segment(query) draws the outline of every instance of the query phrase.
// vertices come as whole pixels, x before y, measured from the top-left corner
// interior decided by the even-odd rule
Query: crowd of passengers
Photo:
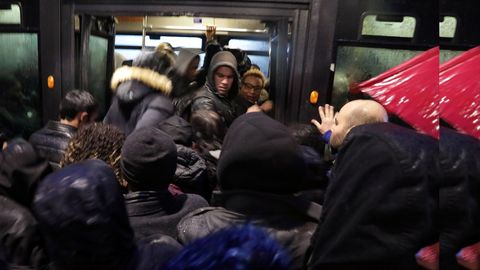
[[[388,122],[388,116],[381,104],[371,100],[355,100],[344,105],[337,115],[329,104],[319,107],[319,121],[287,126],[271,118],[273,107],[266,89],[267,80],[258,68],[251,68],[246,54],[214,46],[198,73],[199,55],[191,51],[182,49],[177,57],[168,44],[163,44],[154,51],[141,53],[131,65],[117,68],[110,83],[115,96],[103,122],[97,122],[98,106],[92,95],[84,90],[70,90],[61,101],[59,121],[48,121],[45,127],[31,135],[28,142],[18,137],[6,142],[0,156],[0,269],[336,269],[424,269],[425,265],[418,257],[418,252],[437,243],[436,218],[437,199],[435,181],[435,139]],[[325,151],[335,152],[335,161],[331,160]]]

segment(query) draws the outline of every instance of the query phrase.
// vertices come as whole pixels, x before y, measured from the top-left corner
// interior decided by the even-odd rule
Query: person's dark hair
[[[290,269],[290,257],[276,241],[263,230],[252,225],[245,225],[225,229],[202,238],[188,245],[175,257],[166,264],[165,270],[217,270],[221,269],[268,270],[283,270]]]
[[[242,77],[244,73],[248,71],[251,67],[251,61],[246,52],[240,49],[233,49],[227,48],[224,50],[229,51],[235,56],[235,57],[237,61],[237,68],[238,72],[240,75],[240,77]]]
[[[311,147],[315,150],[320,154],[323,155],[324,151],[325,145],[321,138],[321,135],[317,128],[314,125],[310,124],[295,123],[288,126],[290,132],[298,144]]]
[[[200,148],[201,152],[220,149],[221,143],[226,132],[226,128],[222,121],[220,116],[215,112],[207,110],[200,110],[193,113],[190,120],[192,127],[193,135],[193,139],[196,144]]]
[[[78,113],[82,112],[86,112],[90,115],[94,114],[98,109],[98,104],[95,99],[88,91],[82,90],[70,90],[65,96],[62,100],[60,104],[60,119],[73,120]]]
[[[70,164],[76,163],[83,160],[90,159],[98,159],[102,160],[112,167],[119,183],[124,188],[126,187],[126,183],[123,179],[121,172],[120,165],[121,149],[125,140],[125,135],[117,128],[115,126],[101,123],[93,123],[81,127],[70,141],[65,153],[65,155],[60,163],[60,167],[64,167]]]

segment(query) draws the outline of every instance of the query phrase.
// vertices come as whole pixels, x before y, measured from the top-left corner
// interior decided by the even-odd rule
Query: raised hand
[[[323,134],[329,130],[333,129],[332,128],[335,124],[335,119],[336,115],[334,112],[334,107],[328,104],[325,104],[325,107],[321,106],[320,105],[318,109],[321,121],[321,123],[314,119],[311,120],[311,124],[312,122],[317,128],[321,134]]]
[[[216,26],[214,25],[207,25],[206,28],[205,34],[207,42],[213,40],[215,38],[216,30]]]

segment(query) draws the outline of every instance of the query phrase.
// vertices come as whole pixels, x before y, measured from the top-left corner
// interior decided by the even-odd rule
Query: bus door
[[[109,106],[111,97],[110,84],[110,79],[113,72],[114,60],[115,21],[112,16],[95,16],[87,14],[79,14],[75,16],[75,60],[76,67],[75,80],[75,88],[87,90],[95,97],[99,105],[99,119],[103,118]]]

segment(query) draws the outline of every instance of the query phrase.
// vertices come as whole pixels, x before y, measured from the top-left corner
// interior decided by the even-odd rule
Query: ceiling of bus
[[[199,34],[204,32],[207,25],[214,25],[218,28],[216,31],[218,35],[228,35],[234,33],[247,33],[253,35],[267,35],[267,30],[264,22],[260,20],[246,19],[217,18],[209,17],[166,16],[148,16],[144,17],[140,16],[119,16],[115,18],[118,22],[116,28],[117,32],[141,32],[144,20],[145,22],[147,32],[178,33],[184,33],[188,34],[195,33]]]

